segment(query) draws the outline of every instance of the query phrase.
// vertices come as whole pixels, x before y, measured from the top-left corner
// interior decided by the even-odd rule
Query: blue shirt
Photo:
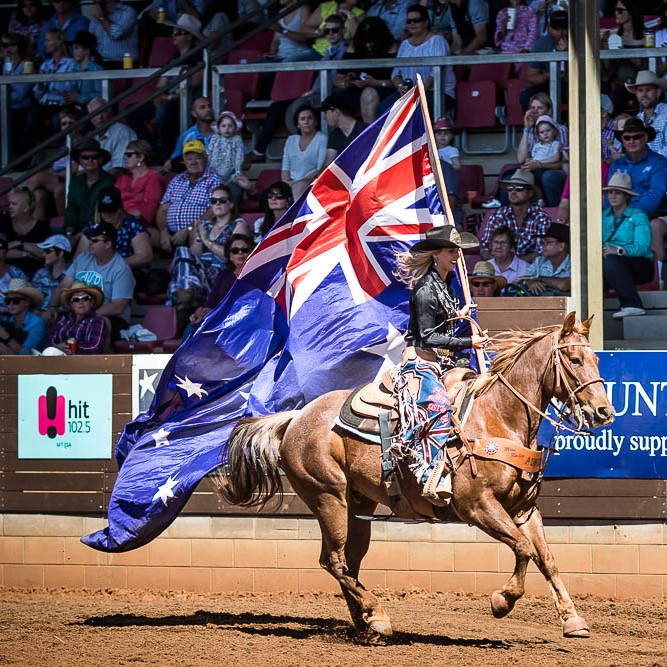
[[[44,319],[40,316],[28,311],[25,315],[23,326],[21,330],[28,335],[22,345],[20,355],[31,355],[34,349],[40,350],[43,341],[48,332],[48,328]],[[14,323],[15,319],[12,315],[9,319],[10,323]]]
[[[25,109],[30,108],[35,103],[32,94],[32,90],[33,84],[29,83],[14,83],[10,85],[10,108],[15,110],[18,109]],[[12,70],[12,76],[24,75],[24,62],[20,60]]]
[[[107,17],[111,25],[108,34],[99,19],[91,18],[89,31],[98,38],[98,51],[105,61],[121,61],[125,53],[130,53],[135,62],[139,57],[138,36],[138,24],[136,10],[125,4],[119,3],[114,10]]]
[[[196,123],[179,135],[176,146],[171,156],[172,159],[181,156],[183,145],[187,142],[193,140],[198,140],[204,143],[205,148],[207,148],[211,139],[215,136],[215,132],[211,132],[206,136],[202,134],[197,124]]]
[[[33,89],[39,105],[64,105],[63,93],[72,91],[77,88],[77,82],[74,80],[58,81],[46,83],[38,83],[34,85]],[[63,73],[76,72],[77,64],[72,58],[64,57],[56,64],[53,58],[47,60],[40,66],[39,74]]]
[[[385,0],[378,0],[366,11],[366,16],[372,16],[381,18],[386,22],[391,32],[395,39],[399,40],[406,27],[406,19],[408,7],[413,4],[413,0],[398,0],[391,9],[385,8]]]
[[[162,8],[165,10],[166,20],[174,23],[183,11],[180,0],[152,0],[150,7],[157,9]],[[208,4],[208,0],[191,0],[190,5],[201,15],[205,14]]]
[[[630,201],[631,205],[640,209],[650,218],[662,211],[665,201],[665,193],[667,186],[667,159],[648,148],[638,162],[633,162],[625,155],[612,162],[609,173],[609,180],[615,172],[628,173],[632,180],[632,190],[638,193],[638,196],[631,197]],[[605,207],[610,206],[605,195]]]
[[[44,57],[48,55],[44,47],[44,41],[46,32],[53,29],[63,30],[66,34],[67,40],[72,41],[80,30],[89,30],[89,20],[76,11],[72,11],[72,14],[63,26],[59,25],[56,15],[54,15],[45,22],[41,30],[38,45],[38,53]]]
[[[210,209],[210,196],[215,187],[220,184],[220,179],[208,166],[198,181],[191,185],[187,172],[180,173],[171,180],[162,199],[161,204],[169,203],[170,205],[167,211],[167,223],[169,231],[173,233],[181,229],[192,225]]]
[[[78,82],[78,90],[77,103],[81,105],[87,105],[93,98],[102,97],[102,82],[101,78],[96,80],[82,80]],[[76,67],[75,71],[102,71],[103,69],[99,64],[91,60],[88,60],[85,70],[82,70],[80,64],[76,62]]]
[[[547,258],[540,255],[530,264],[523,274],[522,278],[552,277],[557,278],[570,278],[571,274],[571,262],[569,253],[562,262],[558,266],[554,268],[552,262]]]

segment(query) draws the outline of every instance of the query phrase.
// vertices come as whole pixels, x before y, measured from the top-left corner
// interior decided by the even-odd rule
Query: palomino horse
[[[232,504],[261,505],[281,490],[281,467],[295,491],[314,513],[322,531],[321,565],[339,581],[357,631],[369,638],[392,634],[390,620],[375,596],[366,590],[358,580],[361,561],[370,547],[371,523],[358,517],[372,514],[379,503],[389,505],[389,498],[382,474],[379,448],[335,429],[333,423],[350,391],[334,391],[321,396],[302,409],[240,421],[231,435],[228,464],[219,480],[220,491]],[[526,332],[511,332],[496,339],[497,354],[488,373],[476,380],[476,398],[464,429],[469,439],[491,436],[516,441],[538,451],[537,434],[543,414],[553,396],[559,400],[587,427],[607,425],[615,416],[598,371],[598,361],[588,342],[590,319],[581,324],[571,312],[560,326]],[[542,474],[530,478],[508,463],[468,457],[453,478],[452,518],[474,525],[509,546],[515,554],[515,569],[508,582],[491,596],[492,613],[497,617],[506,616],[523,593],[528,560],[533,559],[549,584],[566,637],[589,636],[586,621],[577,614],[546,541],[541,514],[536,504]]]

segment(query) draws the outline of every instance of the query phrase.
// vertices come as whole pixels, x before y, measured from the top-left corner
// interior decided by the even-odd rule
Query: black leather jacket
[[[410,298],[410,316],[408,328],[405,338],[407,344],[429,349],[438,348],[443,348],[456,352],[472,347],[472,339],[468,337],[455,337],[453,333],[457,321],[449,319],[455,317],[458,311],[458,300],[451,287],[451,274],[445,282],[434,269],[432,269],[413,287]]]

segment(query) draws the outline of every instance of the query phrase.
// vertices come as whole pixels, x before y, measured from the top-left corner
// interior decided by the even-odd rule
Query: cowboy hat
[[[71,309],[70,303],[70,299],[74,294],[82,292],[89,295],[93,300],[93,309],[97,309],[104,301],[104,295],[101,289],[97,286],[89,285],[82,281],[74,281],[70,288],[63,290],[61,294],[61,302],[65,308]]]
[[[510,178],[499,182],[500,185],[505,188],[510,185],[516,185],[530,188],[533,192],[531,199],[531,201],[536,201],[540,199],[542,195],[540,188],[536,186],[534,176],[531,171],[523,169],[517,169]]]
[[[501,289],[506,286],[507,282],[503,276],[499,276],[495,274],[495,270],[492,264],[487,261],[478,261],[474,266],[472,271],[469,275],[470,279],[477,277],[491,278],[495,281],[496,287]]]
[[[625,86],[628,91],[634,94],[639,86],[651,85],[662,90],[667,90],[667,80],[659,77],[652,71],[648,70],[644,70],[639,72],[638,72],[635,83],[626,83]]]
[[[9,283],[7,288],[4,292],[5,297],[16,295],[26,298],[30,301],[35,308],[40,308],[44,300],[43,294],[36,288],[32,286],[28,280],[20,278],[13,278]]]
[[[641,119],[634,117],[627,119],[622,130],[618,130],[614,133],[617,140],[622,141],[622,135],[629,133],[645,133],[647,136],[647,141],[652,142],[656,136],[656,131],[653,126],[645,126]]]
[[[98,153],[101,156],[103,165],[109,162],[111,158],[110,152],[101,147],[100,143],[96,139],[87,138],[73,148],[71,152],[73,160],[79,163],[81,153],[85,151],[89,151]]]
[[[446,225],[445,226],[433,227],[426,232],[426,238],[416,243],[409,251],[416,253],[438,250],[445,248],[459,248],[463,249],[477,247],[479,246],[479,240],[472,234],[465,232],[459,232],[454,226]]]
[[[66,45],[69,46],[77,45],[81,46],[89,51],[91,56],[95,60],[102,60],[101,56],[97,50],[98,46],[98,40],[96,36],[87,30],[81,30],[76,33],[73,39],[66,41]]]
[[[166,21],[165,20],[164,25],[169,27],[181,29],[193,35],[197,39],[201,41],[205,39],[201,32],[202,25],[200,20],[189,14],[181,14],[175,23]]]
[[[610,178],[606,187],[602,187],[602,191],[606,192],[610,190],[615,190],[620,191],[630,196],[639,196],[638,193],[632,190],[632,179],[629,173],[615,172]]]

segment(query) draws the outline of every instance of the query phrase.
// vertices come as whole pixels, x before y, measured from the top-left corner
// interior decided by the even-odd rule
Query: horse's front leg
[[[563,625],[563,636],[568,637],[590,637],[590,630],[584,618],[578,615],[573,602],[560,576],[556,562],[546,540],[542,516],[539,510],[536,506],[525,523],[520,524],[520,529],[531,541],[535,549],[536,555],[535,562],[548,583],[560,618]]]

